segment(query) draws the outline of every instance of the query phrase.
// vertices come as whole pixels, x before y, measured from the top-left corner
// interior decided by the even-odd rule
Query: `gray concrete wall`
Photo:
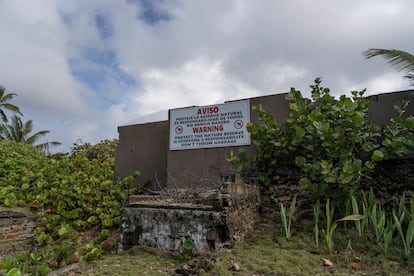
[[[405,99],[410,101],[409,105],[408,105],[406,110],[406,114],[414,115],[414,90],[407,90],[405,91],[395,92],[391,93],[387,93],[375,95],[368,97],[371,101],[371,104],[369,114],[369,120],[377,124],[382,125],[386,125],[390,123],[391,118],[395,116],[396,114],[394,106],[398,101]]]
[[[214,187],[221,184],[221,177],[233,173],[232,169],[225,160],[225,154],[231,150],[237,152],[239,147],[233,147],[169,151],[169,125],[168,121],[118,127],[120,143],[116,158],[116,169],[123,176],[129,175],[135,170],[140,170],[142,175],[136,182],[141,183],[147,180],[151,180],[155,183],[156,174],[162,186],[181,188]],[[393,105],[401,99],[406,99],[414,101],[414,89],[405,91],[369,96],[372,103],[369,114],[369,119],[378,124],[386,125],[395,114]],[[280,123],[283,123],[289,112],[288,103],[285,99],[286,93],[280,94],[250,98],[250,107],[259,104]],[[410,103],[405,114],[414,114],[414,103]],[[256,113],[251,111],[251,122],[257,123]],[[249,151],[253,151],[253,146],[244,146]]]
[[[147,181],[152,181],[152,189],[158,189],[157,180],[161,186],[166,186],[167,177],[166,172],[167,162],[166,155],[168,151],[168,133],[169,125],[167,121],[149,123],[118,127],[119,139],[119,145],[116,153],[115,164],[115,170],[122,178],[132,174],[137,170],[141,171],[141,176],[136,179],[134,185],[142,184]]]

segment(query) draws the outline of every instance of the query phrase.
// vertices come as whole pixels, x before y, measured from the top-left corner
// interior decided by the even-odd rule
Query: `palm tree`
[[[6,124],[0,125],[0,140],[12,140],[32,145],[38,148],[44,149],[48,149],[50,145],[56,146],[62,144],[59,142],[48,142],[36,145],[35,144],[39,138],[49,133],[51,131],[45,130],[41,131],[31,134],[33,127],[33,121],[29,120],[26,122],[24,124],[19,116],[14,115],[11,120],[11,124]]]
[[[21,115],[23,115],[18,107],[14,105],[9,103],[9,101],[17,94],[11,93],[6,94],[5,92],[5,88],[1,86],[0,87],[0,116],[3,122],[8,122],[8,118],[7,117],[4,109],[6,109],[10,111],[15,112]]]
[[[404,76],[411,82],[411,85],[414,85],[414,55],[404,51],[392,49],[370,49],[362,53],[367,58],[371,58],[377,56],[382,56],[387,59],[387,62],[396,67],[399,71],[406,71],[408,75]]]

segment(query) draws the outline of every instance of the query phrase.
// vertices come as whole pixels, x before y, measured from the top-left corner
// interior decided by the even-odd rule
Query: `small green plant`
[[[382,240],[384,236],[384,232],[386,228],[386,213],[384,209],[383,211],[380,205],[374,204],[369,215],[369,219],[371,222],[373,230],[374,230],[376,241],[379,244],[381,244],[381,240]]]
[[[280,203],[280,213],[282,222],[284,227],[285,233],[286,238],[291,238],[292,236],[291,224],[295,208],[296,203],[297,195],[295,194],[290,204],[288,216],[286,213],[286,210],[283,204],[284,203]]]
[[[329,253],[333,252],[334,243],[333,242],[333,234],[337,225],[334,228],[333,223],[333,219],[335,207],[333,203],[331,204],[329,199],[327,199],[325,207],[325,213],[326,227],[326,231],[324,231],[325,239]]]
[[[400,158],[404,156],[413,152],[414,148],[414,116],[412,115],[407,116],[405,113],[407,107],[410,102],[407,100],[402,100],[394,105],[394,108],[397,114],[391,120],[391,124],[390,124],[383,128],[382,133],[383,141],[382,139],[381,147],[378,148],[377,152],[380,153],[380,159],[393,159]]]
[[[360,215],[359,209],[359,205],[356,196],[353,194],[351,194],[351,198],[350,196],[351,202],[353,213],[353,215]],[[355,220],[354,223],[360,237],[362,236],[363,230],[361,222],[361,220]]]
[[[319,228],[320,210],[320,201],[318,200],[314,207],[313,211],[314,217],[314,225],[313,230],[315,239],[316,247],[319,248]]]
[[[179,256],[178,254],[178,259],[183,260],[190,260],[193,255],[193,249],[194,245],[192,241],[190,240],[184,240],[181,247],[180,252]]]
[[[19,262],[14,257],[10,256],[5,256],[0,263],[0,271],[3,271],[7,273],[6,275],[21,275],[21,272],[19,268]]]
[[[22,274],[19,268],[16,267],[11,269],[7,272],[7,276],[18,276],[22,275]],[[44,275],[46,274],[42,274],[40,275]]]
[[[370,215],[373,207],[376,203],[375,199],[375,195],[373,191],[373,188],[371,187],[369,192],[368,195],[363,191],[360,193],[362,193],[361,200],[362,214],[367,218],[361,221],[361,225],[362,231],[366,231],[364,230],[369,227],[370,219]]]
[[[383,232],[382,243],[381,245],[380,245],[383,251],[384,255],[387,255],[388,253],[389,246],[393,238],[394,226],[394,225],[391,219],[387,219],[386,225]]]
[[[401,211],[401,212],[400,216],[397,216],[395,209],[393,209],[392,214],[394,221],[394,225],[398,232],[404,247],[404,252],[407,257],[410,257],[411,253],[411,244],[413,240],[414,234],[414,220],[410,220],[407,225],[407,228],[404,235],[404,233],[403,224],[405,216],[405,211]]]
[[[326,221],[326,229],[325,233],[324,233],[327,246],[329,253],[332,254],[334,250],[334,246],[333,235],[338,226],[340,222],[349,221],[355,221],[360,220],[365,218],[365,216],[361,215],[349,215],[337,220],[334,223],[333,220],[335,207],[333,201],[331,205],[331,203],[329,198],[328,197],[326,204],[326,211],[325,215]]]

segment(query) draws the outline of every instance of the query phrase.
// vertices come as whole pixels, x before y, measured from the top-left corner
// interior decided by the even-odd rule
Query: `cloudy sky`
[[[13,101],[24,113],[24,120],[34,120],[35,131],[46,129],[51,131],[45,141],[59,141],[63,143],[56,151],[67,151],[74,142],[97,142],[118,137],[117,126],[167,119],[168,109],[193,105],[209,105],[235,99],[286,92],[293,86],[305,93],[316,77],[322,77],[323,84],[338,95],[365,88],[371,94],[409,89],[409,83],[402,78],[403,74],[390,66],[382,58],[364,59],[361,53],[370,48],[394,48],[414,53],[414,21],[412,15],[414,0],[366,0],[362,1],[302,0],[277,1],[257,0],[92,0],[85,1],[67,0],[0,0],[0,84],[6,88],[6,92],[19,94]]]

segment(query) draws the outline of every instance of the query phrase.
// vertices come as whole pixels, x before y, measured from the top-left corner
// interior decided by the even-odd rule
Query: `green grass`
[[[173,255],[166,251],[146,246],[136,246],[120,254],[107,255],[103,259],[90,262],[83,262],[78,264],[68,271],[59,275],[85,275],[115,275],[132,276],[141,275],[156,276],[169,275],[167,276],[175,275],[175,269],[178,268],[179,263]]]
[[[382,255],[380,251],[367,235],[360,237],[355,229],[339,229],[335,234],[335,253],[330,255],[324,243],[320,243],[320,248],[316,248],[311,226],[299,230],[295,229],[293,237],[289,239],[285,237],[282,225],[260,224],[246,235],[244,241],[239,242],[231,249],[222,249],[207,256],[198,257],[213,260],[214,266],[212,270],[199,274],[204,276],[217,275],[241,275],[245,276],[262,275],[377,275],[414,275],[414,269],[413,262],[403,258],[404,254],[396,239],[393,250],[387,258]],[[170,275],[175,275],[175,270],[183,265],[184,261],[179,261],[176,256],[164,250],[143,246],[136,246],[120,254],[108,255],[99,260],[91,262],[81,262],[66,272],[58,275]],[[335,264],[331,267],[322,266],[321,258],[327,258]],[[233,271],[229,268],[235,263],[239,263],[240,267],[239,271]],[[350,267],[352,262],[358,263],[360,268],[355,270]]]

